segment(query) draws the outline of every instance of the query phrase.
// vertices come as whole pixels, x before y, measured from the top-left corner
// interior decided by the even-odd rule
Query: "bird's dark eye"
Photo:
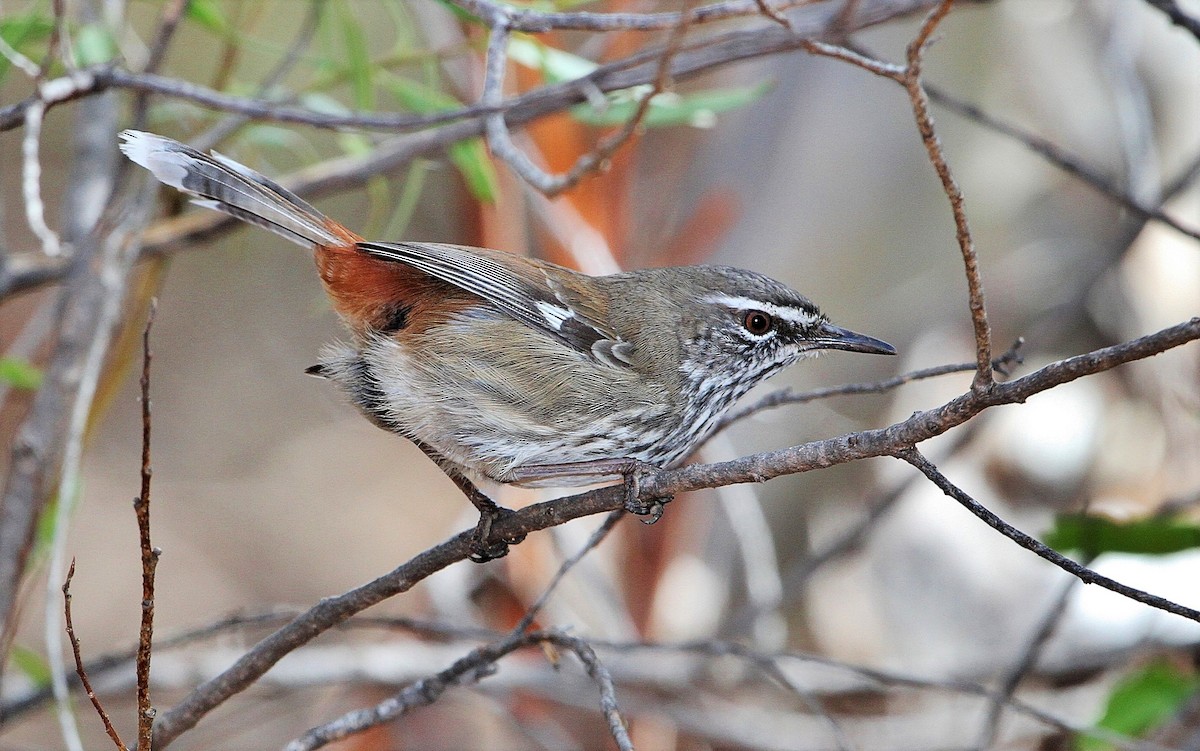
[[[761,311],[753,310],[746,313],[742,322],[746,330],[757,336],[762,336],[769,332],[773,323],[772,317],[768,314]]]

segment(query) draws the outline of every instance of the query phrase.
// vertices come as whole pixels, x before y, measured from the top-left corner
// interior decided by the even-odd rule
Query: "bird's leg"
[[[513,513],[511,509],[500,506],[484,493],[454,465],[447,460],[438,452],[420,441],[413,442],[427,455],[460,490],[480,513],[480,518],[472,536],[470,560],[480,564],[506,556],[509,545],[521,543],[525,536],[496,540],[491,540],[492,528],[495,521]]]
[[[525,484],[570,477],[595,477],[599,479],[616,475],[622,477],[625,493],[625,509],[631,513],[643,517],[642,522],[653,525],[662,516],[664,504],[670,501],[673,497],[655,498],[644,501],[640,499],[640,483],[642,478],[659,471],[659,467],[637,459],[629,458],[614,459],[603,459],[548,465],[531,465],[518,467],[511,471],[511,482]]]

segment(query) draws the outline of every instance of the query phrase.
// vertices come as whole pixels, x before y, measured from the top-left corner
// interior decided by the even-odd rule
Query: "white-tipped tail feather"
[[[127,130],[122,132],[120,148],[131,160],[150,171],[158,180],[199,199],[195,203],[270,230],[302,246],[344,244],[346,239],[330,231],[328,220],[312,206],[270,179],[239,163],[215,153],[207,155],[172,139],[141,131]]]

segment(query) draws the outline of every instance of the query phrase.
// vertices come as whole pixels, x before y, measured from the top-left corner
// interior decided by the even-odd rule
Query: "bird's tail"
[[[172,139],[141,131],[125,130],[120,134],[123,141],[120,145],[122,152],[136,163],[147,169],[160,181],[196,197],[194,202],[272,231],[298,244],[308,247],[334,247],[352,245],[359,238],[336,222],[327,218],[309,204],[275,182],[247,167],[217,153],[205,154]]]

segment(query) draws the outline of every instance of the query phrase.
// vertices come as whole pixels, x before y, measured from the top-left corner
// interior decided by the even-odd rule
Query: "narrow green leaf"
[[[81,65],[94,65],[106,62],[115,58],[118,52],[116,44],[107,28],[100,24],[93,23],[82,26],[74,37],[75,56]]]
[[[373,110],[375,106],[374,85],[374,71],[366,38],[360,23],[346,4],[339,4],[339,20],[341,25],[342,39],[345,55],[345,68],[351,87],[355,107],[361,111]]]
[[[662,127],[686,125],[694,127],[712,127],[718,114],[745,106],[761,98],[770,87],[771,83],[763,83],[756,86],[706,90],[685,94],[665,93],[655,96],[652,100],[643,122],[646,127]],[[599,111],[589,105],[579,105],[571,109],[572,116],[586,124],[600,126],[613,126],[623,124],[634,115],[639,105],[636,97],[618,91],[606,109]]]
[[[419,158],[413,160],[407,171],[399,200],[395,202],[393,212],[386,229],[380,236],[388,238],[399,238],[404,235],[417,208],[424,185],[426,173],[431,168],[428,160]]]
[[[14,644],[9,655],[12,664],[32,682],[36,688],[43,688],[50,685],[52,677],[51,670],[46,660],[39,653],[18,644]]]
[[[507,52],[510,59],[529,68],[540,71],[549,83],[556,83],[579,79],[596,70],[597,64],[587,59],[544,44],[530,36],[516,35],[510,39]]]
[[[474,138],[452,144],[447,150],[449,158],[461,174],[471,194],[478,200],[488,203],[494,203],[498,192],[498,179],[495,168],[481,138]],[[382,82],[403,107],[419,114],[428,114],[461,107],[461,103],[452,96],[413,80],[396,76],[389,76]]]
[[[1163,555],[1200,547],[1200,526],[1168,517],[1154,517],[1120,522],[1102,517],[1079,514],[1060,514],[1056,518],[1054,527],[1042,538],[1046,544],[1059,551],[1079,551],[1090,558],[1106,552],[1116,552]]]
[[[1184,672],[1168,663],[1160,661],[1152,664],[1120,681],[1113,689],[1109,697],[1104,714],[1097,726],[1130,737],[1142,737],[1174,715],[1179,706],[1200,688],[1200,680],[1193,674]],[[1079,736],[1075,744],[1077,751],[1107,751],[1116,747],[1106,741],[1092,737]]]
[[[499,189],[496,169],[481,138],[477,137],[451,144],[447,150],[450,159],[461,174],[471,194],[479,201],[490,204],[495,203]]]
[[[42,371],[27,361],[22,359],[10,357],[0,357],[0,382],[6,383],[14,388],[28,390],[35,390],[40,387],[43,377]]]
[[[230,26],[216,0],[192,0],[187,5],[185,17],[197,23],[202,27],[215,34],[221,36],[227,35]]]
[[[383,82],[386,87],[403,107],[419,114],[430,114],[463,106],[456,98],[436,89],[414,80],[397,76],[390,76]]]

